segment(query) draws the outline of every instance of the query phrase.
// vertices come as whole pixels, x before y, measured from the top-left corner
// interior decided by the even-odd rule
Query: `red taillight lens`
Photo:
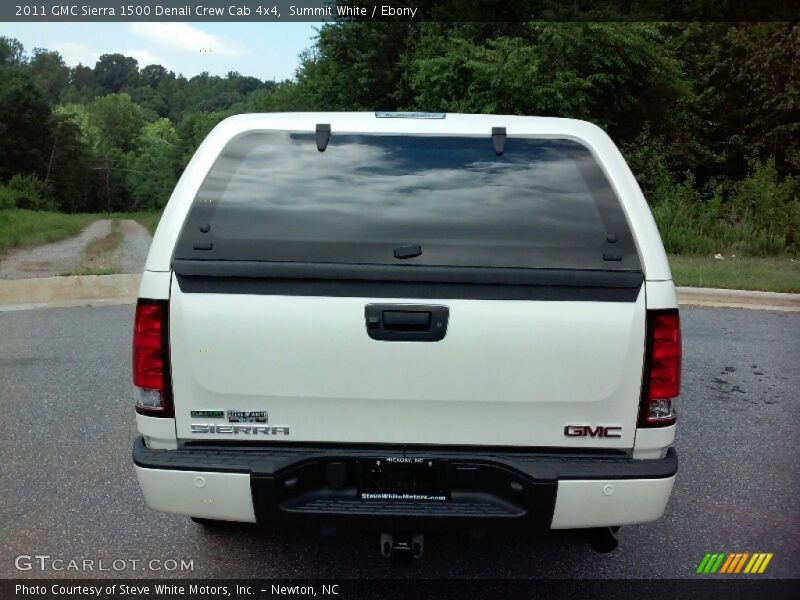
[[[169,382],[169,362],[167,332],[168,305],[166,301],[140,299],[137,304],[135,316],[133,338],[132,369],[137,402],[136,407],[137,412],[151,416],[172,416],[171,392]]]
[[[681,342],[679,317],[677,313],[655,314],[653,321],[653,336],[651,361],[649,398],[652,400],[673,398],[679,395],[681,374]]]
[[[648,313],[647,342],[645,361],[645,377],[643,389],[640,426],[659,426],[670,425],[676,421],[676,414],[671,401],[680,394],[681,366],[681,344],[680,321],[678,311],[676,310],[652,311]]]

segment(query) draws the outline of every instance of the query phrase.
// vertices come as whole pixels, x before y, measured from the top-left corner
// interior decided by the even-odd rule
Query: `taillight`
[[[677,309],[649,311],[647,321],[647,333],[644,376],[640,411],[639,426],[648,427],[672,425],[676,419],[676,412],[672,401],[680,394],[681,368],[681,339],[679,314]]]
[[[137,412],[149,416],[172,417],[173,411],[170,381],[168,339],[168,301],[140,299],[136,307],[133,337],[132,370]]]

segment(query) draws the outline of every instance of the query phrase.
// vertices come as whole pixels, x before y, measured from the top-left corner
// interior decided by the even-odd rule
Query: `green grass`
[[[82,268],[72,271],[67,271],[59,275],[61,276],[73,276],[96,275],[110,275],[119,273],[119,269],[115,267],[108,267],[104,268]]]
[[[70,215],[53,212],[43,212],[15,209],[0,210],[0,251],[18,246],[44,244],[75,236],[85,227],[97,218],[97,215],[83,214],[74,214]]]
[[[743,257],[716,259],[712,257],[682,256],[671,255],[669,259],[674,281],[679,286],[702,287],[800,293],[800,258],[778,257]]]
[[[118,219],[133,219],[145,226],[152,235],[161,216],[161,211],[153,211],[130,213],[91,213],[69,214],[45,211],[36,211],[17,209],[1,209],[0,214],[0,252],[14,247],[49,243],[75,236],[85,227],[94,220],[107,218]]]
[[[109,216],[116,219],[130,219],[138,222],[148,229],[149,233],[153,235],[162,215],[163,210],[156,210],[154,211],[149,211],[122,213],[113,213]],[[105,217],[99,216],[96,218],[109,218],[107,214]]]

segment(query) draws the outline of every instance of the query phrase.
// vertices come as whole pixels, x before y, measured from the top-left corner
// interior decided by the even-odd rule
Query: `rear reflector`
[[[140,299],[137,304],[135,316],[133,338],[132,368],[136,402],[136,411],[143,415],[171,417],[173,413],[170,382],[168,343],[168,305],[167,301]]]
[[[640,426],[665,426],[673,424],[677,417],[672,401],[680,394],[681,368],[681,339],[679,314],[676,308],[671,310],[648,311],[647,335],[644,376],[642,394],[642,405],[640,409]]]

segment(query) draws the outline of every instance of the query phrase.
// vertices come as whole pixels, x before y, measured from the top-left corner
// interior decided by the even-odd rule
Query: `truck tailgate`
[[[173,275],[170,309],[170,339],[177,434],[183,440],[380,443],[629,449],[633,446],[640,390],[645,332],[645,302],[643,286],[635,301],[484,300],[297,296],[185,292]],[[369,338],[365,323],[365,306],[375,302],[415,305],[439,304],[450,308],[446,336],[438,342],[382,341]],[[270,428],[256,428],[255,434],[242,427],[193,434],[192,424],[230,425],[228,411],[265,411]],[[619,427],[619,437],[566,436],[567,425]]]

